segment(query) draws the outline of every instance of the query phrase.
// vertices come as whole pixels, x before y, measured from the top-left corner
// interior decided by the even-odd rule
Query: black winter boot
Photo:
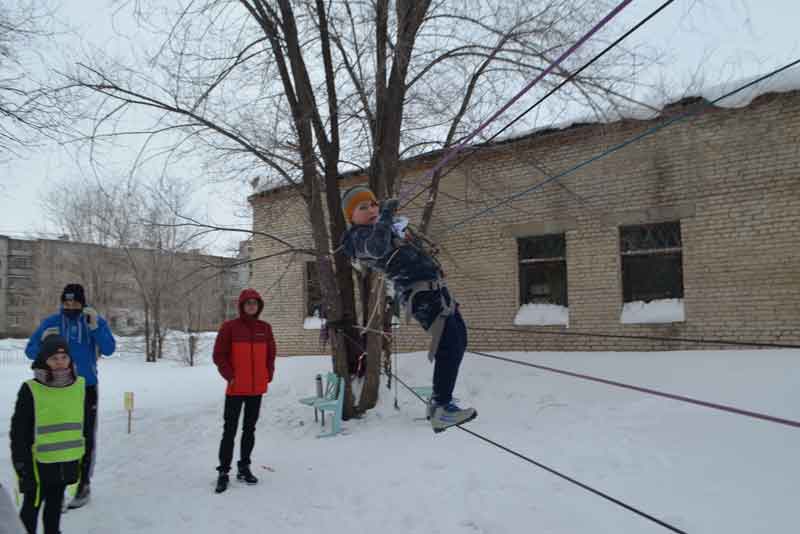
[[[253,475],[249,467],[250,466],[238,466],[237,480],[240,481],[245,482],[250,485],[258,484],[258,479]]]
[[[229,475],[225,472],[220,472],[217,481],[215,489],[215,493],[219,494],[227,490],[229,482]]]

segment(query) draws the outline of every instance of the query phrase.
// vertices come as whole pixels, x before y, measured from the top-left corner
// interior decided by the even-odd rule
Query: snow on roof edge
[[[765,74],[760,74],[706,87],[681,95],[671,94],[649,102],[644,102],[641,106],[622,109],[612,115],[605,121],[598,120],[596,116],[584,116],[523,131],[499,135],[490,142],[475,143],[473,147],[507,143],[522,139],[541,132],[566,130],[576,125],[591,125],[608,124],[622,120],[651,120],[660,116],[666,108],[688,99],[701,98],[711,102],[734,90],[758,79]],[[738,92],[714,104],[718,108],[732,109],[748,107],[756,98],[767,94],[784,93],[800,90],[800,66],[782,72]],[[254,197],[291,187],[281,182],[268,182],[257,188],[249,197]],[[403,163],[429,158],[446,151],[440,149],[403,159]],[[363,172],[363,168],[342,172],[340,178]]]
[[[605,121],[600,120],[595,116],[583,116],[561,122],[533,128],[526,131],[497,136],[492,142],[503,143],[526,137],[540,132],[565,130],[575,125],[607,124],[622,120],[649,120],[659,117],[665,109],[687,99],[698,98],[711,102],[764,76],[764,73],[707,87],[681,95],[672,94],[647,102],[643,102],[641,106],[624,108],[614,113]],[[767,94],[783,93],[800,90],[800,68],[793,68],[782,72],[744,89],[714,104],[718,108],[732,109],[748,107],[756,98]]]

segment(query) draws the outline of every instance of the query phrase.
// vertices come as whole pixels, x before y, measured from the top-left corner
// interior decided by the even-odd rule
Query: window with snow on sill
[[[306,330],[320,330],[325,323],[325,319],[316,316],[314,317],[305,317],[303,327]]]
[[[624,324],[660,324],[680,322],[685,322],[684,304],[683,299],[662,299],[660,300],[653,300],[648,302],[638,301],[624,303],[620,318],[620,322]]]
[[[529,326],[534,325],[538,326],[559,325],[569,325],[569,308],[565,306],[550,304],[524,304],[519,309],[513,323],[516,326]]]

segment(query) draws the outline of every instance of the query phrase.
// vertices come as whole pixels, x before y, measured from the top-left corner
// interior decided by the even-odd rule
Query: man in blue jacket
[[[80,376],[85,379],[86,386],[84,423],[85,451],[81,466],[81,476],[76,495],[70,503],[68,508],[79,508],[88,502],[90,494],[90,478],[92,474],[95,446],[97,409],[98,405],[98,384],[97,361],[98,355],[111,356],[115,350],[115,340],[107,323],[94,308],[87,306],[83,287],[79,284],[68,284],[62,291],[60,312],[46,318],[31,336],[25,350],[27,357],[32,360],[36,360],[42,341],[51,334],[61,335],[67,340],[70,354]]]

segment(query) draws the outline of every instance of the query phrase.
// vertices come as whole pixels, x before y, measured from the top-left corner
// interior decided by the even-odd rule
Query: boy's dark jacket
[[[442,277],[441,269],[436,261],[420,247],[401,241],[392,228],[394,212],[397,206],[397,201],[387,201],[382,207],[378,221],[371,225],[354,225],[343,235],[342,242],[343,252],[349,257],[358,260],[373,270],[384,272],[393,283],[396,295],[404,303],[409,296],[414,283],[422,281],[435,281]],[[441,302],[442,294],[438,291],[421,292],[415,297],[412,314],[427,329],[442,309]],[[451,298],[444,289],[445,298]]]
[[[34,476],[32,450],[34,439],[34,428],[35,420],[33,395],[27,383],[23,383],[19,391],[14,412],[11,421],[10,437],[12,461],[20,481],[20,489],[24,492],[35,491],[36,484]],[[78,461],[45,464],[39,462],[37,467],[40,481],[42,486],[69,485],[79,480],[80,465]]]

